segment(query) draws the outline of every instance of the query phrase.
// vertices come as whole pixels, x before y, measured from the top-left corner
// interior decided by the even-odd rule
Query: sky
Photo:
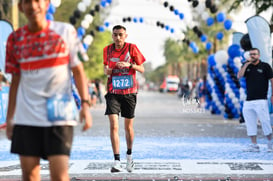
[[[123,24],[127,29],[128,36],[127,41],[136,44],[147,60],[147,62],[152,62],[152,67],[155,68],[165,63],[163,52],[164,40],[169,37],[176,39],[180,39],[184,36],[180,32],[185,29],[186,26],[191,27],[195,25],[192,21],[191,8],[190,9],[191,4],[186,0],[168,0],[169,5],[173,5],[177,9],[184,14],[184,19],[182,20],[162,4],[163,0],[114,0],[109,15],[105,21],[110,22],[110,30],[114,24]],[[244,22],[251,16],[255,15],[254,9],[249,7],[243,7],[239,14],[229,14],[233,19],[233,23],[231,31],[236,31],[244,33],[247,33],[247,28]],[[174,34],[167,30],[159,28],[155,24],[156,21],[160,21],[166,25],[168,25],[175,30]],[[122,18],[127,17],[135,18],[139,19],[141,17],[144,19],[143,23],[137,22],[138,23],[130,22],[122,22]],[[265,13],[259,14],[263,17],[269,22],[273,7],[271,10]],[[200,0],[197,8],[201,9],[200,4],[205,0]],[[216,0],[215,3],[220,3],[221,0]],[[222,12],[227,13],[218,9],[218,12]]]

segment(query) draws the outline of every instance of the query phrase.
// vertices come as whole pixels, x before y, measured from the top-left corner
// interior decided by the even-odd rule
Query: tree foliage
[[[238,9],[241,5],[245,6],[249,6],[253,5],[255,7],[256,13],[257,15],[272,8],[273,6],[273,1],[271,0],[235,0],[232,4],[229,9],[229,12],[233,10],[234,10]],[[271,24],[273,24],[273,15],[271,15]],[[229,0],[224,0],[227,1]]]
[[[93,40],[92,44],[88,47],[87,52],[89,59],[88,61],[83,63],[87,77],[92,80],[98,78],[100,79],[105,78],[103,70],[103,49],[107,44],[111,43],[111,34],[109,31],[99,32],[96,29],[96,27],[102,24],[103,20],[100,13],[104,13],[102,12],[96,12],[92,23],[88,29],[86,30],[86,34],[92,33],[90,32],[92,31],[94,33]],[[59,7],[54,15],[55,20],[59,21],[68,22],[69,24],[69,19],[73,14],[76,9],[78,2],[79,1],[71,0],[63,0],[63,1],[60,7]],[[79,19],[78,17],[76,24],[73,26],[77,29],[80,25],[81,20],[83,19],[85,14],[89,13],[89,8],[85,13],[81,13],[81,15]],[[97,4],[100,2],[96,0],[92,2],[91,9]]]

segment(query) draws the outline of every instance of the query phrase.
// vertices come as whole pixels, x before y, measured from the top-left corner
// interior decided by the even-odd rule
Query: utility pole
[[[12,14],[12,24],[15,31],[19,26],[18,17],[19,19],[18,12],[18,0],[12,0],[12,6],[11,4]]]

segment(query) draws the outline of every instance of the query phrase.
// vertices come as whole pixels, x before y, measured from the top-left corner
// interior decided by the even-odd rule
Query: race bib
[[[51,122],[67,120],[75,120],[77,116],[77,109],[75,103],[75,101],[68,95],[57,95],[47,99],[47,112],[48,120]]]
[[[133,80],[131,75],[127,75],[125,76],[114,76],[112,77],[112,81],[113,89],[127,89],[133,87]]]

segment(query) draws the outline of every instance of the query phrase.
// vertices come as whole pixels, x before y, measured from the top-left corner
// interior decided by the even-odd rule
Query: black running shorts
[[[73,137],[73,126],[63,126],[43,127],[25,126],[19,125],[15,125],[13,131],[12,141],[11,148],[11,153],[15,153],[24,156],[36,156],[45,159],[49,156],[56,155],[66,155],[70,156],[71,149]]]
[[[106,103],[106,108],[105,115],[116,114],[122,113],[121,114],[121,116],[125,118],[131,119],[134,118],[136,103],[136,94],[128,94],[124,95],[116,94],[109,94],[109,93],[105,95]]]

